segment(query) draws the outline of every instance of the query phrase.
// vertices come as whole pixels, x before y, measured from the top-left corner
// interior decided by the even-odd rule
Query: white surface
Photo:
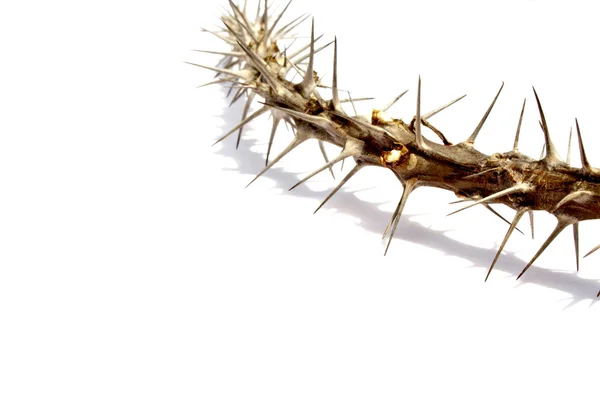
[[[399,197],[400,187],[385,171],[363,171],[316,216],[311,213],[335,182],[325,173],[291,193],[286,189],[321,162],[315,143],[307,144],[247,189],[243,187],[262,167],[269,127],[265,119],[254,123],[236,153],[233,139],[211,148],[212,142],[238,121],[240,108],[227,109],[222,88],[194,89],[212,74],[185,64],[184,60],[211,64],[217,59],[189,51],[193,48],[219,48],[199,27],[217,24],[221,2],[89,2],[11,2],[0,7],[3,62],[0,73],[0,399],[139,399],[590,398],[598,392],[597,369],[600,307],[595,295],[600,286],[600,256],[587,257],[576,274],[570,231],[563,233],[518,284],[514,279],[553,227],[553,220],[537,213],[536,240],[530,240],[527,220],[519,225],[527,235],[514,234],[487,284],[482,281],[507,226],[478,208],[445,219],[452,197],[442,191],[420,189],[411,197],[387,258],[380,236]],[[488,153],[510,149],[522,99],[529,98],[521,148],[537,157],[542,144],[531,89],[533,83],[540,94],[556,144],[564,156],[569,128],[578,116],[591,163],[600,167],[597,58],[595,8],[588,2],[555,3],[514,1],[497,3],[370,1],[361,5],[305,0],[291,5],[287,18],[312,11],[318,32],[339,39],[340,85],[357,96],[374,95],[381,100],[360,105],[364,113],[407,88],[412,90],[390,114],[408,119],[413,115],[417,75],[423,77],[423,108],[427,110],[466,92],[467,98],[434,121],[455,142],[469,135],[503,79],[507,85],[483,132],[477,147]],[[581,224],[582,254],[598,243],[598,222]],[[317,71],[329,81],[331,51],[321,54]],[[276,137],[276,153],[291,136],[283,128]]]

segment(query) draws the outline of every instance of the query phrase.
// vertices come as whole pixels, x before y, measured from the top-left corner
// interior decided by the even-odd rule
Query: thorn
[[[217,72],[226,74],[242,79],[246,80],[250,79],[250,78],[252,74],[250,71],[246,70],[236,71],[220,68],[207,66],[193,63],[189,62],[185,62],[185,63],[202,68]]]
[[[248,113],[255,96],[255,92],[251,92],[247,100],[243,110],[242,117],[243,121],[246,117]],[[236,142],[236,150],[238,149],[245,124],[241,126],[240,126],[237,139]]]
[[[268,165],[269,158],[275,134],[278,126],[281,120],[281,118],[277,116],[273,113],[273,119],[272,128],[269,139],[267,151],[266,155],[265,166]]]
[[[579,262],[580,258],[579,253],[579,223],[577,222],[573,224],[573,233],[575,250],[576,264],[576,270],[579,271]]]
[[[289,189],[290,191],[308,180],[329,167],[330,170],[332,166],[348,157],[353,156],[359,155],[363,148],[364,142],[353,138],[348,138],[344,147],[337,157],[331,161],[327,161],[323,166],[314,171],[298,182]]]
[[[546,119],[538,96],[534,87],[533,89],[534,93],[538,107],[541,119],[541,126],[544,133],[545,142],[546,154],[543,160],[548,163],[553,164],[559,163],[561,160],[555,147],[551,140]]]
[[[290,0],[284,8],[283,10],[278,16],[275,20],[272,25],[265,34],[264,37],[264,42],[266,43],[268,37],[270,37],[273,32],[274,29],[288,8],[292,1],[293,0]]]
[[[531,231],[532,241],[534,238],[534,216],[533,211],[528,211],[529,219],[530,221]]]
[[[264,113],[268,108],[266,107],[262,107],[251,115],[242,121],[227,133],[216,141],[213,145],[213,146],[220,142],[229,136],[237,130]]]
[[[299,89],[304,96],[307,97],[311,94],[314,89],[316,85],[314,78],[314,70],[313,72],[315,50],[314,49],[314,19],[313,17],[311,28],[311,41],[310,46],[309,61],[305,75],[303,80],[298,86]]]
[[[319,148],[324,159],[326,163],[329,163],[329,160],[325,149],[324,144],[322,140],[318,140],[318,142]],[[335,174],[334,174],[332,166],[330,166],[329,169],[333,179],[335,180]]]
[[[586,255],[585,254],[583,258],[585,258],[597,251],[599,248],[600,250],[600,245],[595,246],[593,249],[591,249]]]
[[[519,209],[516,214],[500,246],[491,265],[488,270],[487,274],[484,280],[486,283],[499,257],[509,238],[519,221],[523,215],[529,209]]]
[[[534,188],[526,183],[519,183],[506,189],[488,196],[473,203],[447,215],[449,216],[465,210],[479,204],[486,203],[492,200],[514,193],[525,193],[530,191]]]
[[[512,223],[509,221],[500,214],[489,205],[487,204],[483,204],[483,206],[495,215],[505,222],[510,225]],[[515,228],[518,232],[524,235],[524,234],[519,228]]]
[[[399,203],[392,217],[390,224],[393,220],[393,225],[384,254],[384,256],[387,255],[388,250],[396,230],[404,208],[408,198],[414,189],[418,187],[419,182],[415,179],[411,179],[404,183],[404,189]],[[419,114],[419,109],[416,113]]]
[[[244,52],[229,52],[213,51],[196,49],[192,49],[192,51],[200,52],[202,53],[219,55],[226,56],[240,57],[244,56]]]
[[[547,239],[534,256],[527,265],[516,278],[518,281],[521,277],[531,266],[535,261],[545,250],[552,242],[564,228],[573,223],[571,220],[565,219],[559,217],[557,224],[554,230]]]
[[[493,108],[504,86],[504,82],[502,82],[502,84],[499,90],[485,113],[477,126],[469,138],[467,139],[465,143],[471,145],[473,145],[475,140],[480,132],[482,128]]]
[[[465,94],[445,104],[427,113],[420,118],[423,120],[427,120],[456,103],[466,97],[467,95]]]
[[[577,119],[575,119],[578,138],[579,148],[581,160],[582,168],[585,172],[592,172],[592,168],[588,161],[585,151],[582,139],[580,128]]]
[[[245,188],[249,187],[249,186],[267,171],[278,162],[286,155],[307,139],[307,138],[303,137],[300,135],[296,135],[290,144],[270,163],[264,168],[247,184]]]
[[[313,214],[320,210],[323,205],[334,196],[341,187],[350,179],[364,166],[361,162],[357,162],[357,163],[354,167],[340,182],[329,194],[321,203],[314,212]]]
[[[288,56],[289,60],[293,59],[298,56],[307,49],[310,48],[310,43],[309,43]],[[315,43],[321,38],[324,36],[322,34],[315,39]],[[300,61],[302,61],[301,59]]]
[[[344,99],[340,99],[340,103],[354,102],[363,101],[373,100],[376,98],[370,97],[358,97],[360,98],[355,98],[351,99],[351,98]]]
[[[274,38],[278,38],[282,35],[283,35],[294,29],[303,22],[311,15],[309,14],[302,14],[302,15],[298,17],[284,26],[273,35]]]
[[[523,104],[517,128],[513,147],[513,151],[518,151],[518,145],[521,127],[525,109],[526,103],[526,99],[525,97]]]
[[[423,150],[428,149],[429,146],[426,145],[423,138],[421,130],[421,78],[419,75],[417,96],[416,115],[415,133],[416,143],[418,148]]]
[[[334,42],[334,56],[333,67],[332,90],[332,105],[334,110],[342,112],[341,104],[340,103],[338,90],[337,67],[337,37],[335,37]]]
[[[384,112],[385,112],[390,108],[401,98],[408,92],[408,89],[398,95],[391,101],[383,107],[381,111]]]

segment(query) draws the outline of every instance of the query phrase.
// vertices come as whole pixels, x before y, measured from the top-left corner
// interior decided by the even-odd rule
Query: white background
[[[215,25],[226,1],[112,2],[4,2],[0,8],[0,273],[0,399],[191,399],[590,398],[598,393],[599,322],[600,252],[584,260],[576,274],[571,233],[566,230],[518,283],[515,278],[554,226],[551,217],[536,213],[536,238],[532,241],[526,217],[519,226],[526,235],[514,234],[487,284],[482,281],[508,226],[480,207],[446,218],[453,197],[439,190],[419,189],[411,197],[387,257],[380,236],[400,195],[400,185],[384,170],[362,171],[314,217],[312,212],[336,182],[326,173],[290,193],[286,189],[321,163],[316,144],[308,142],[247,189],[243,188],[263,166],[270,124],[264,117],[251,125],[236,152],[234,137],[212,148],[211,144],[239,120],[240,105],[227,109],[226,91],[217,87],[195,89],[213,75],[183,61],[214,64],[218,58],[193,52],[193,48],[226,49],[199,28]],[[357,96],[376,96],[378,101],[360,104],[359,113],[381,105],[406,88],[411,90],[390,113],[409,120],[414,111],[417,76],[423,77],[423,109],[430,109],[466,92],[468,98],[432,120],[454,143],[468,137],[503,80],[507,85],[480,137],[478,148],[488,153],[510,150],[523,96],[529,98],[521,139],[523,151],[537,157],[543,143],[530,85],[538,89],[556,145],[565,156],[569,128],[578,116],[591,163],[600,167],[598,29],[593,2],[392,2],[372,0],[361,4],[305,0],[291,5],[286,21],[306,11],[315,15],[316,31],[339,39],[339,84]],[[581,224],[582,255],[599,242],[598,222]],[[326,83],[330,80],[331,49],[318,58],[317,70]],[[292,138],[284,128],[276,135],[275,154]],[[309,35],[309,22],[297,31]],[[511,220],[512,211],[498,208]],[[580,164],[576,148],[572,164]]]

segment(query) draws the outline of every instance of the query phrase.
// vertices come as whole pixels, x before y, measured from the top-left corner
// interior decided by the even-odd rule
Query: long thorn
[[[315,213],[320,210],[322,206],[336,194],[339,189],[361,169],[364,165],[360,163],[357,163],[354,167],[340,182],[329,194],[321,203],[314,212]]]
[[[502,82],[502,84],[500,88],[489,107],[488,108],[477,126],[471,135],[466,141],[467,144],[473,145],[475,140],[480,132],[482,128],[493,108],[504,86],[504,82]]]
[[[525,109],[526,103],[526,99],[525,97],[523,104],[519,119],[519,120],[515,136],[515,138],[513,147],[513,151],[518,151],[518,145],[520,134],[521,127]]]
[[[535,261],[545,250],[552,242],[564,228],[572,223],[572,221],[568,221],[564,219],[559,218],[556,226],[554,230],[547,239],[534,256],[527,265],[517,277],[516,280],[520,279],[523,274],[531,267]]]
[[[418,181],[414,180],[407,180],[404,185],[404,189],[399,203],[394,213],[393,220],[394,220],[392,229],[391,230],[384,254],[384,256],[387,255],[388,250],[396,230],[406,203],[409,196],[412,192],[418,185]]]
[[[528,209],[519,209],[516,214],[500,246],[490,267],[489,268],[485,278],[486,283],[499,257],[509,238],[519,221],[523,215]]]

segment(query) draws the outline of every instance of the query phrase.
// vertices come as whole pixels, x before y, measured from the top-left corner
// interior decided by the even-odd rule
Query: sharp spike
[[[502,82],[502,84],[500,88],[489,107],[488,108],[477,126],[471,135],[466,141],[465,143],[471,145],[473,145],[475,140],[480,132],[482,128],[493,108],[504,86],[504,82]]]
[[[235,45],[235,40],[232,39],[225,36],[224,36],[218,32],[212,31],[202,28],[202,32],[210,33],[211,34],[231,45]]]
[[[325,149],[324,144],[322,140],[319,140],[318,142],[319,148],[324,159],[327,164],[329,163],[329,161],[326,150]],[[335,180],[335,174],[334,174],[332,166],[330,166],[329,169],[333,179]]]
[[[234,13],[237,22],[240,27],[248,33],[254,42],[259,43],[252,29],[248,20],[247,21],[245,10],[244,12],[240,11],[238,6],[230,0],[229,3]]]
[[[513,148],[513,151],[518,151],[518,145],[521,127],[525,109],[526,103],[526,99],[525,97],[523,104],[519,119],[519,120],[516,132],[515,137]]]
[[[585,151],[582,139],[580,128],[577,119],[575,119],[578,139],[580,156],[581,160],[582,168],[585,172],[591,172],[592,168],[588,161]]]
[[[485,278],[486,283],[499,257],[509,238],[521,218],[526,211],[529,211],[526,209],[519,209],[516,214],[499,248],[491,265],[488,270],[487,274]]]
[[[200,52],[202,53],[220,55],[224,56],[228,56],[239,57],[244,56],[244,52],[227,52],[215,51],[196,49],[192,49],[192,51]]]
[[[318,174],[326,169],[329,169],[338,162],[350,156],[349,154],[345,155],[344,156],[342,151],[339,156],[332,160],[328,162],[316,170],[311,173],[301,180],[288,189],[290,191],[294,189],[311,178]]]
[[[185,62],[185,63],[202,68],[221,73],[233,76],[242,79],[247,80],[252,76],[252,72],[247,70],[244,70],[236,71],[220,68],[207,66],[193,63],[189,62]]]
[[[404,183],[404,189],[400,200],[392,218],[393,224],[386,247],[384,254],[384,257],[387,253],[390,245],[396,230],[404,208],[406,203],[409,196],[414,190],[418,185],[418,180],[409,180]]]
[[[534,238],[534,216],[533,211],[528,211],[529,219],[530,221],[531,231],[532,241]]]
[[[354,115],[355,116],[357,116],[357,111],[355,106],[354,101],[352,97],[350,92],[348,90],[347,94],[348,93],[349,100],[353,109]]]
[[[300,83],[298,87],[304,96],[310,95],[314,89],[316,85],[314,78],[314,70],[313,72],[315,50],[314,49],[314,19],[313,17],[311,28],[311,41],[308,66],[302,82]]]
[[[254,119],[263,114],[269,108],[265,107],[262,107],[251,115],[243,120],[237,125],[227,133],[216,141],[213,145],[213,146],[220,142],[248,123],[252,121]]]
[[[340,99],[340,103],[345,103],[353,101],[354,102],[371,100],[375,100],[374,99],[373,97],[361,97],[352,99],[350,98]]]
[[[509,221],[500,214],[489,205],[487,204],[483,204],[483,206],[495,215],[505,222],[510,225],[512,223]],[[519,228],[515,228],[518,232],[524,235],[524,234]]]
[[[331,161],[326,160],[326,164],[311,173],[297,183],[289,189],[290,191],[308,180],[329,167],[329,169],[338,162],[342,161],[351,156],[359,155],[363,147],[364,142],[351,138],[349,138],[344,146],[344,147],[337,157]]]
[[[251,94],[249,95],[245,105],[244,106],[242,117],[242,120],[246,119],[246,115],[248,114],[250,108],[255,96],[255,92],[251,92]],[[238,149],[245,124],[241,125],[238,132],[238,136],[236,142],[236,149]]]
[[[288,57],[290,60],[293,59],[298,56],[310,47],[310,43],[302,47],[293,53],[291,53]],[[322,34],[315,39],[315,43],[321,38],[324,36]]]
[[[591,249],[586,255],[585,254],[583,258],[585,258],[597,251],[599,248],[600,250],[600,245],[595,246],[593,249]]]
[[[325,203],[333,197],[344,184],[348,182],[348,180],[352,178],[364,165],[362,163],[358,162],[357,163],[354,167],[340,182],[329,194],[321,203],[314,212],[315,213],[320,210]]]
[[[273,119],[272,128],[269,139],[267,151],[266,155],[265,166],[268,165],[269,158],[275,134],[278,126],[281,120],[282,119],[274,114],[271,115],[273,115]]]
[[[334,110],[342,112],[341,104],[340,103],[338,90],[337,65],[337,36],[334,40],[334,58],[333,67],[332,90],[332,105]]]
[[[264,40],[266,44],[266,40],[270,37],[273,32],[274,29],[288,8],[292,1],[293,0],[290,0],[284,8],[283,10],[278,16],[273,23],[264,36]]]
[[[415,135],[417,147],[420,149],[426,149],[429,147],[425,143],[422,135],[421,128],[421,78],[419,75],[418,85],[417,100],[415,122]]]
[[[563,218],[559,218],[556,226],[554,230],[547,239],[534,256],[527,265],[516,278],[518,281],[521,277],[531,266],[535,261],[545,250],[552,242],[564,228],[573,223],[572,221]]]
[[[300,135],[296,135],[290,144],[274,159],[253,178],[246,186],[246,188],[249,186],[261,176],[278,162],[286,155],[289,153],[299,145],[307,139]]]
[[[466,94],[465,94],[445,104],[427,113],[421,117],[422,120],[426,120],[432,117],[451,106],[466,97]]]
[[[302,63],[304,60],[310,57],[311,53],[308,53],[301,56],[295,60],[293,62],[296,64]],[[313,55],[316,54],[330,46],[330,45],[334,43],[334,41],[331,41],[326,44],[314,50]]]
[[[449,216],[465,210],[479,204],[486,203],[492,200],[514,193],[519,193],[517,192],[524,193],[529,191],[533,188],[529,184],[525,183],[519,183],[511,187],[506,189],[488,196],[473,203],[447,215]]]
[[[573,229],[574,245],[575,249],[576,265],[576,270],[579,271],[579,262],[580,258],[579,253],[580,255],[579,246],[579,223],[577,222],[573,224]]]
[[[290,31],[294,29],[303,22],[311,15],[309,14],[303,14],[295,19],[284,26],[273,35],[273,38],[278,39],[282,35],[284,35]]]
[[[542,159],[545,161],[552,164],[559,163],[561,160],[555,147],[550,137],[547,122],[537,93],[534,87],[533,89],[541,119],[541,126],[544,133],[546,153],[545,157]]]
[[[264,5],[264,10],[262,18],[262,23],[264,27],[265,32],[266,32],[268,24],[268,8],[269,8],[268,4],[268,0],[264,0],[265,6]]]
[[[246,93],[247,89],[248,88],[242,87],[238,87],[238,89],[236,93],[232,99],[229,105],[229,107],[230,107]],[[242,119],[245,118],[243,115]]]
[[[398,95],[391,101],[383,107],[381,111],[383,112],[387,112],[387,110],[391,108],[394,104],[408,92],[408,89]]]

